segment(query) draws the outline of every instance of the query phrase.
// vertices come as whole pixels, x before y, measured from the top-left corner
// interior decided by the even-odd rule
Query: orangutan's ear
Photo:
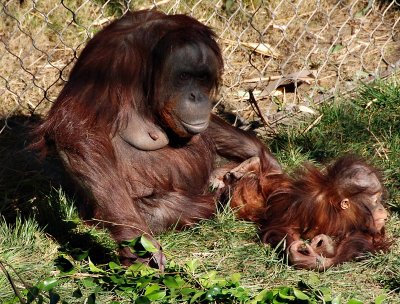
[[[341,209],[345,210],[349,208],[350,206],[350,200],[346,198],[342,200],[340,204]]]

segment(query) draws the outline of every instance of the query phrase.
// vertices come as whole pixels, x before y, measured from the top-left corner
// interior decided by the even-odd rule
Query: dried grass
[[[220,100],[244,119],[250,121],[259,119],[248,103],[248,94],[242,93],[251,89],[266,119],[272,123],[280,120],[285,114],[297,111],[299,105],[314,107],[313,99],[321,100],[321,96],[349,89],[355,81],[382,74],[386,69],[399,63],[400,51],[400,14],[399,5],[393,2],[380,2],[368,7],[368,1],[351,0],[334,3],[330,1],[269,1],[265,3],[255,0],[241,2],[223,10],[224,1],[215,2],[206,0],[192,1],[159,1],[158,8],[169,13],[189,13],[213,28],[218,34],[226,65]],[[0,31],[1,35],[0,52],[0,93],[2,97],[0,115],[5,116],[15,113],[45,113],[67,79],[70,68],[87,40],[111,19],[108,8],[90,0],[80,1],[68,1],[62,4],[55,0],[34,4],[27,0],[21,7],[16,1],[8,1],[0,7]],[[272,81],[309,70],[315,71],[315,79],[307,82],[294,80],[288,84],[284,84],[275,90],[265,92],[265,88],[271,85]],[[149,0],[134,4],[136,8],[149,8],[154,6]]]

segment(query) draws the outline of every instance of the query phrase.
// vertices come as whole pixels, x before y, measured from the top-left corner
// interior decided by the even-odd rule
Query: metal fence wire
[[[193,16],[216,31],[223,52],[225,67],[222,86],[218,98],[217,107],[222,105],[242,120],[253,121],[261,120],[272,125],[282,120],[288,113],[316,114],[315,105],[334,94],[351,90],[361,81],[389,76],[400,69],[400,2],[384,0],[345,0],[341,1],[327,0],[219,0],[165,0],[161,1],[75,0],[1,0],[0,7],[0,116],[4,118],[14,115],[44,114],[48,109],[67,80],[69,71],[86,43],[98,30],[128,10],[156,8],[169,14],[184,13]],[[254,102],[259,112],[255,115]]]

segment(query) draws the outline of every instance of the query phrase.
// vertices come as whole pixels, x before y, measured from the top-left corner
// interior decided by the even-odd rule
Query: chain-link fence
[[[299,112],[312,114],[314,104],[335,93],[351,90],[360,81],[367,81],[373,78],[387,76],[400,68],[400,2],[380,0],[346,0],[342,1],[326,0],[219,0],[165,0],[161,1],[85,0],[74,1],[58,0],[2,0],[0,7],[0,116],[5,117],[17,114],[45,113],[68,78],[68,73],[86,42],[97,31],[114,18],[129,9],[134,10],[155,7],[167,13],[185,13],[191,15],[212,28],[218,35],[225,61],[225,71],[218,104],[227,107],[243,119],[250,121],[262,119],[272,124],[278,121],[288,113]],[[260,109],[260,113],[254,115],[254,108]]]

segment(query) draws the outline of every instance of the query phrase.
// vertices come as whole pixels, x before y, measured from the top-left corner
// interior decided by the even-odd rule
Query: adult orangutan
[[[385,231],[384,227],[388,214],[382,203],[382,197],[384,189],[380,181],[378,172],[372,167],[354,156],[347,156],[341,158],[322,172],[315,167],[310,165],[302,167],[293,176],[289,176],[274,168],[260,169],[257,158],[251,158],[226,175],[226,181],[231,187],[231,206],[236,210],[238,217],[257,222],[260,228],[260,235],[263,241],[275,246],[285,243],[286,251],[290,262],[299,268],[316,269],[321,270],[363,255],[368,252],[374,252],[388,249],[391,243],[385,236]],[[246,172],[238,172],[237,168],[243,167],[246,162]]]
[[[70,74],[70,78],[44,120],[35,131],[38,140],[36,146],[45,153],[48,148],[53,146],[60,156],[67,170],[85,194],[85,217],[107,227],[117,242],[132,239],[141,234],[152,235],[173,226],[180,228],[211,216],[216,209],[214,194],[209,192],[209,179],[214,167],[214,160],[217,154],[237,162],[256,156],[260,159],[262,168],[279,170],[280,166],[260,141],[254,136],[232,127],[211,113],[211,100],[218,87],[223,67],[223,60],[213,32],[207,27],[189,16],[181,15],[168,15],[155,11],[141,11],[127,14],[95,35],[83,50]],[[127,248],[120,248],[121,261],[128,265],[139,258]],[[164,257],[161,250],[152,257],[162,269],[164,262]]]

